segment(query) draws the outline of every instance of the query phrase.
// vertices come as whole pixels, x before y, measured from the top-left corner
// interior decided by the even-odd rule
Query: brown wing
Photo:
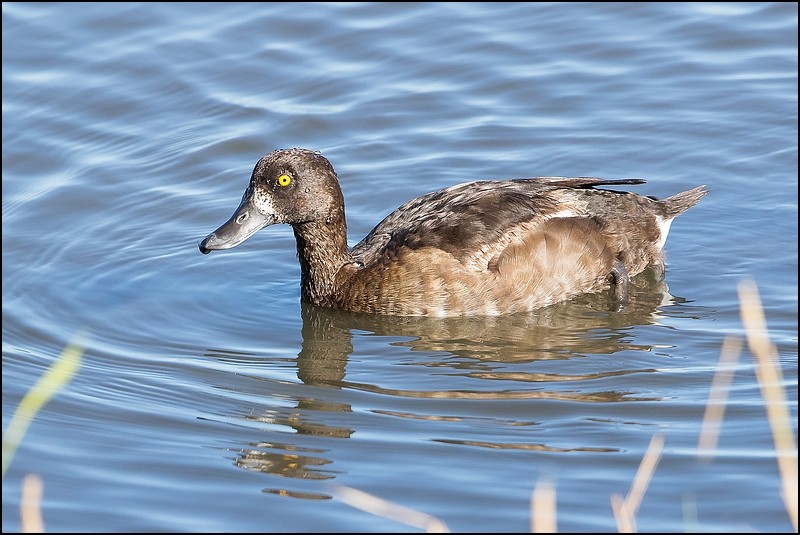
[[[445,251],[465,263],[477,254],[482,256],[493,243],[500,247],[506,245],[515,228],[526,222],[544,220],[569,208],[562,200],[546,193],[563,188],[590,188],[600,185],[638,184],[645,182],[640,179],[607,180],[589,177],[570,178],[542,177],[538,178],[465,183],[421,196],[406,203],[388,216],[351,250],[353,256],[365,265],[369,265],[384,255],[400,248],[417,249],[432,247]]]

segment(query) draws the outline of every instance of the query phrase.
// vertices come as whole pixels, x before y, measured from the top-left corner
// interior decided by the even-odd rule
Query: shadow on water
[[[581,402],[658,401],[653,397],[632,397],[629,392],[612,389],[594,391],[587,387],[609,378],[659,371],[652,368],[602,370],[576,374],[531,372],[531,365],[549,361],[564,361],[589,355],[610,355],[623,351],[653,351],[653,346],[634,343],[631,327],[657,324],[661,318],[660,307],[684,301],[669,294],[666,284],[647,272],[634,279],[630,302],[619,310],[610,292],[590,295],[529,314],[495,317],[446,318],[386,317],[350,313],[302,304],[302,346],[296,359],[297,375],[303,385],[319,388],[298,398],[294,407],[247,415],[245,419],[290,428],[298,435],[348,439],[357,431],[349,426],[335,424],[351,420],[334,415],[353,412],[350,404],[321,398],[331,396],[331,392],[353,390],[380,394],[382,399],[408,398],[446,400],[524,400],[538,399]],[[406,347],[427,360],[421,365],[439,370],[446,368],[457,374],[452,389],[398,389],[362,382],[346,380],[346,366],[354,350],[354,333],[357,338],[372,336],[390,337],[389,345]],[[281,477],[306,480],[331,480],[340,472],[329,468],[332,460],[326,457],[326,449],[303,447],[300,439],[292,443],[254,442],[238,452],[237,466]],[[616,448],[584,447],[562,448],[540,443],[492,442],[465,439],[431,438],[435,442],[509,450],[616,452]],[[370,409],[374,413],[420,421],[465,420],[463,416],[419,414],[386,407]],[[308,499],[329,499],[330,495],[279,488],[263,492]],[[535,422],[507,420],[502,425],[521,426],[539,425]],[[475,381],[482,389],[464,389],[464,378]],[[577,388],[565,391],[564,384],[579,384]],[[493,387],[513,383],[514,389]],[[508,371],[496,370],[491,366],[512,369]],[[481,418],[498,419],[490,414]]]

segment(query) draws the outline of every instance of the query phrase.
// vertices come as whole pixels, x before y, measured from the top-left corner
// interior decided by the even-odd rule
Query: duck
[[[641,178],[548,177],[478,180],[462,183],[413,198],[392,212],[353,247],[348,246],[344,198],[335,167],[318,151],[301,148],[277,149],[258,159],[240,203],[230,218],[198,244],[202,254],[237,246],[261,229],[278,223],[290,225],[295,236],[300,270],[300,299],[314,305],[359,313],[395,316],[492,316],[529,312],[585,294],[612,290],[614,299],[621,307],[630,299],[630,279],[651,267],[659,278],[665,273],[664,247],[672,221],[707,195],[706,186],[699,186],[662,199],[608,187],[645,184]]]

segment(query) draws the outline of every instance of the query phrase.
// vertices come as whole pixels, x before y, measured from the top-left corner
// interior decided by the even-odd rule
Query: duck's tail
[[[699,202],[708,192],[705,185],[702,185],[666,198],[660,201],[664,211],[664,218],[671,219],[681,214]]]

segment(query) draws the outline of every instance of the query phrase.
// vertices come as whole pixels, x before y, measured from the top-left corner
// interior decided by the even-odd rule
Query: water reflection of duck
[[[649,270],[632,279],[629,303],[620,309],[615,306],[616,301],[612,291],[581,296],[571,301],[557,304],[533,312],[493,317],[456,317],[450,318],[398,317],[353,313],[303,303],[301,310],[303,322],[302,331],[303,344],[298,356],[298,377],[306,383],[341,385],[345,375],[345,366],[353,348],[353,332],[370,333],[375,335],[395,338],[392,345],[409,347],[413,351],[444,355],[443,360],[453,356],[472,359],[477,362],[511,363],[572,358],[577,355],[610,354],[628,350],[651,351],[653,347],[632,341],[629,331],[632,326],[657,324],[661,318],[660,307],[681,300],[669,294],[665,281]],[[612,374],[627,373],[616,369]]]
[[[599,189],[595,186],[642,184],[640,179],[607,180],[594,178],[542,178],[469,182],[417,197],[390,214],[352,249],[348,249],[343,194],[331,163],[318,153],[303,149],[284,149],[267,154],[257,162],[241,203],[231,218],[199,244],[202,253],[234,247],[265,226],[283,222],[293,226],[301,269],[301,294],[305,301],[321,306],[358,312],[405,316],[442,316],[497,315],[529,311],[611,287],[618,301],[628,300],[629,278],[651,267],[663,273],[662,249],[672,220],[699,201],[706,193],[703,185],[661,200],[632,193]]]
[[[627,391],[597,387],[624,375],[656,372],[651,368],[614,367],[569,375],[535,371],[525,363],[537,360],[567,359],[582,354],[611,354],[625,350],[650,351],[651,347],[633,342],[626,334],[631,326],[659,323],[659,306],[679,301],[668,293],[665,282],[648,271],[631,280],[630,302],[621,309],[616,308],[613,292],[592,294],[534,312],[496,317],[458,317],[454,318],[396,317],[354,313],[302,303],[302,346],[297,357],[297,376],[305,385],[352,389],[378,393],[384,399],[416,398],[442,400],[563,400],[585,403],[655,401],[653,397],[633,396]],[[345,368],[354,348],[354,335],[363,336],[383,336],[391,339],[391,344],[405,346],[424,355],[425,364],[439,368],[450,366],[459,374],[486,385],[501,383],[503,387],[464,388],[463,379],[451,388],[431,389],[401,389],[345,379]],[[304,499],[323,500],[332,497],[305,484],[309,481],[335,479],[341,471],[335,468],[328,449],[303,447],[287,436],[288,442],[261,442],[248,444],[237,455],[236,466],[280,477],[285,483],[267,488],[263,492]],[[353,411],[348,404],[327,398],[333,390],[324,387],[318,396],[302,396],[293,407],[280,406],[268,411],[253,411],[245,419],[291,428],[297,435],[349,439],[358,429],[342,423],[338,415]],[[584,444],[561,446],[544,440],[500,441],[466,439],[458,433],[447,434],[442,426],[443,435],[432,439],[438,442],[485,448],[530,451],[568,452],[575,451],[614,452],[615,448]],[[464,415],[410,410],[401,402],[389,402],[370,411],[395,418],[459,422],[470,418]],[[533,428],[538,420],[510,420],[502,424]],[[506,370],[496,368],[499,363],[510,363]],[[564,388],[564,381],[582,386]]]

